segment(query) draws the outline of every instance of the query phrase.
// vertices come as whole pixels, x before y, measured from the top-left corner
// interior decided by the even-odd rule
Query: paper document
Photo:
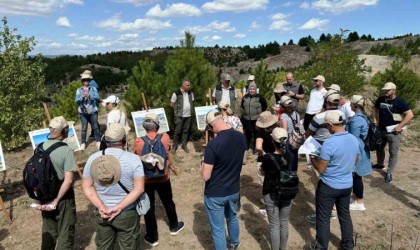
[[[299,154],[315,155],[318,156],[319,154],[319,150],[321,146],[322,145],[311,136],[305,140],[305,141],[303,145],[299,148],[298,153]]]
[[[387,126],[386,129],[388,133],[389,133],[393,132],[395,127],[399,125],[390,125],[392,126]],[[404,130],[406,129],[406,126],[405,126],[401,129]]]

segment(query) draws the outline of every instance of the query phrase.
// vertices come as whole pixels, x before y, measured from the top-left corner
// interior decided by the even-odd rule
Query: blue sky
[[[196,35],[196,44],[201,46],[228,45],[235,46],[264,44],[275,40],[280,43],[287,42],[291,39],[297,42],[299,38],[310,35],[317,39],[323,33],[339,34],[340,28],[358,32],[360,34],[370,34],[374,37],[389,37],[409,33],[420,34],[420,0],[303,0],[299,1],[267,0],[207,0],[187,1],[139,0],[0,0],[0,15],[8,17],[8,26],[17,28],[19,33],[25,37],[34,36],[37,44],[33,52],[48,55],[77,54],[83,55],[111,51],[128,50],[135,51],[165,46],[178,46],[185,30],[189,30]]]

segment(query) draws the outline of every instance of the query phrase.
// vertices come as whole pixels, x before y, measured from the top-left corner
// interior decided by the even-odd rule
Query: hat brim
[[[261,128],[267,128],[277,123],[279,119],[278,118],[276,115],[272,115],[273,117],[273,119],[269,121],[263,122],[261,120],[257,120],[256,125],[257,126]]]
[[[90,174],[93,181],[97,184],[101,186],[105,186],[106,187],[115,185],[121,178],[121,166],[119,162],[114,156],[109,155],[105,155],[101,157],[107,157],[107,159],[106,159],[109,163],[111,165],[115,167],[114,170],[114,175],[112,179],[113,180],[108,181],[100,180],[98,174],[97,176],[98,171],[95,169],[99,166],[94,162],[99,159],[99,157],[94,160],[91,165]]]
[[[382,90],[395,90],[395,88],[389,88],[386,87],[382,88]]]

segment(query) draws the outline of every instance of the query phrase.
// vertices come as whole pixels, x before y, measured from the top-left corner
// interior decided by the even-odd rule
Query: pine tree
[[[29,131],[40,128],[42,119],[45,118],[44,113],[41,108],[41,104],[45,95],[45,89],[44,85],[45,79],[44,74],[45,64],[41,55],[38,55],[30,60],[28,58],[28,53],[33,50],[36,43],[34,37],[24,38],[17,33],[17,29],[10,29],[6,17],[2,18],[3,27],[0,31],[0,105],[2,108],[0,115],[0,138],[3,146],[7,149],[15,148],[21,145],[26,140]]]
[[[268,101],[272,97],[273,93],[273,89],[275,85],[275,74],[269,70],[268,69],[268,65],[266,64],[261,60],[259,64],[257,66],[253,71],[253,75],[255,75],[256,83],[259,90],[260,95],[264,96],[264,98]]]
[[[77,121],[78,117],[77,105],[75,101],[76,90],[83,85],[80,81],[73,81],[66,87],[62,89],[60,93],[56,94],[54,94],[53,98],[57,104],[57,105],[51,108],[52,117],[53,116],[63,116],[68,120]]]

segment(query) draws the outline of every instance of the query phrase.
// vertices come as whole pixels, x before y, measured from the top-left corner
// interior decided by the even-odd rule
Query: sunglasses
[[[82,79],[82,82],[90,82],[90,79]]]

